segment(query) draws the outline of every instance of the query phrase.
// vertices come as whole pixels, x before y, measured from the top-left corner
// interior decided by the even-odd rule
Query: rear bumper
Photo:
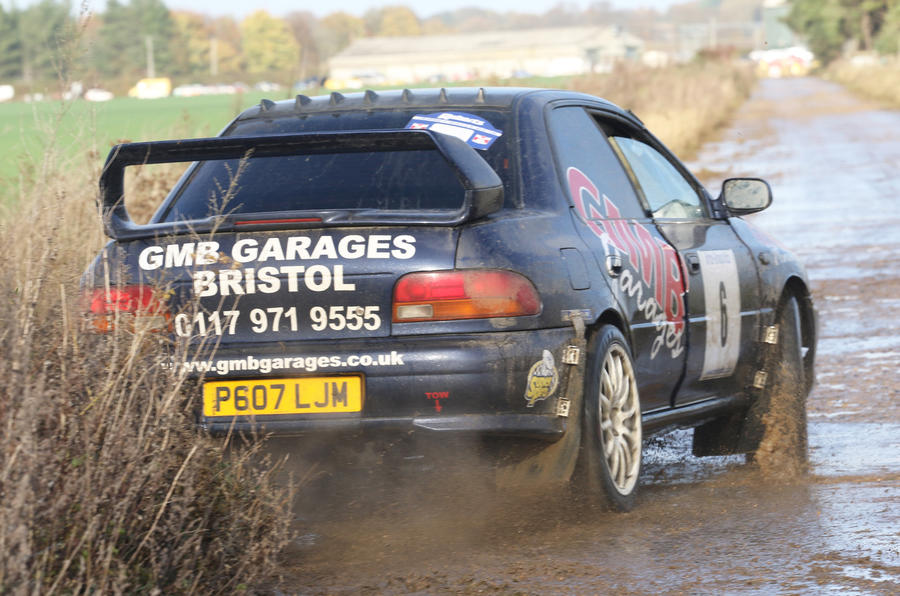
[[[200,425],[216,436],[232,432],[249,432],[263,430],[269,433],[287,436],[329,431],[368,431],[407,432],[411,431],[468,433],[488,435],[526,437],[539,439],[554,440],[562,436],[566,427],[566,419],[553,415],[529,414],[475,414],[436,417],[430,416],[403,418],[380,418],[370,417],[319,419],[303,419],[269,420],[256,422],[245,420],[226,421],[206,418]]]
[[[365,396],[361,411],[348,414],[331,413],[221,417],[204,416],[198,407],[198,424],[214,434],[255,431],[284,435],[337,431],[369,430],[405,432],[466,433],[521,436],[554,440],[565,431],[565,419],[556,415],[556,401],[565,389],[568,366],[561,364],[562,354],[574,333],[568,328],[538,330],[326,342],[222,346],[213,359],[181,364],[208,381],[223,380],[285,378],[354,373],[364,376]],[[552,355],[552,379],[536,384],[531,381],[547,371],[545,351]],[[534,385],[545,387],[535,393]]]

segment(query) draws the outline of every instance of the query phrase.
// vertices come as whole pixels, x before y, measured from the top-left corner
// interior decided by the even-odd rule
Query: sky
[[[499,12],[514,11],[528,13],[544,13],[562,0],[492,0],[488,2],[476,0],[336,0],[328,1],[310,0],[163,0],[170,9],[189,10],[215,16],[229,15],[240,18],[262,8],[277,17],[293,11],[308,11],[320,17],[335,11],[342,11],[361,16],[369,9],[391,5],[404,5],[412,8],[421,19],[441,12],[469,6],[477,6]],[[661,11],[674,4],[682,3],[687,0],[608,0],[614,8],[654,8]],[[86,4],[91,11],[102,12],[106,4],[106,0],[71,0],[76,8]],[[39,0],[0,0],[0,5],[7,9],[14,5],[22,8],[35,3]],[[566,0],[566,4],[584,8],[592,2],[588,0],[573,1]]]

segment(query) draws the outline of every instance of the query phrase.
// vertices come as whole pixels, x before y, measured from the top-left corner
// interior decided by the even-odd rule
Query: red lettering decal
[[[667,320],[672,322],[676,332],[682,332],[684,325],[684,310],[683,297],[686,292],[685,280],[686,276],[682,275],[682,271],[678,255],[674,249],[667,245],[661,245],[663,256],[662,260],[664,269],[664,300],[661,304],[665,311]]]
[[[600,201],[600,197],[598,189],[586,175],[574,166],[567,169],[567,179],[570,193],[576,208],[584,219],[594,234],[601,238],[609,238],[603,222],[596,221],[606,216]]]
[[[611,219],[620,219],[621,217],[620,211],[618,209],[606,195],[603,195],[604,203],[605,208],[607,216]]]
[[[607,222],[606,230],[608,230],[610,243],[620,252],[627,256],[631,259],[631,251],[627,239],[630,235],[627,230],[627,224],[621,220],[621,213],[605,194],[603,195],[605,211],[608,218],[613,221]]]
[[[449,398],[449,391],[442,391],[440,392],[425,392],[426,398],[430,400],[434,400],[435,408],[436,412],[440,413],[443,409],[440,403],[440,400]]]
[[[640,270],[644,283],[652,287],[656,287],[662,285],[663,277],[661,269],[661,259],[662,255],[656,240],[644,226],[636,225],[634,229],[640,257]]]
[[[683,301],[688,279],[684,272],[680,258],[675,250],[664,241],[654,236],[648,228],[638,223],[631,223],[621,218],[621,213],[606,195],[601,196],[597,187],[585,174],[574,166],[567,169],[567,179],[570,193],[577,209],[595,235],[603,240],[627,257],[631,266],[647,287],[653,290],[655,299],[676,333],[681,333],[684,329],[685,307]]]
[[[639,270],[638,252],[635,239],[631,232],[629,223],[624,220],[619,219],[608,222],[616,246],[628,259],[635,270]]]
[[[637,257],[638,253],[636,248],[637,244],[629,228],[628,223],[621,219],[621,213],[608,197],[603,195],[606,216],[613,221],[609,222],[610,234],[613,238],[613,243],[619,251],[625,254],[636,268],[638,267]]]

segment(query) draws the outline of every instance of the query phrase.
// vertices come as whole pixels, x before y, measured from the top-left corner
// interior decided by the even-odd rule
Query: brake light
[[[97,332],[105,333],[126,322],[133,329],[143,329],[153,331],[167,329],[170,315],[164,301],[159,299],[151,287],[142,285],[94,288],[87,293],[88,311],[92,325]]]
[[[520,274],[503,270],[474,270],[461,270],[411,273],[400,278],[394,287],[393,310],[393,322],[431,321],[521,316],[538,314],[541,309],[540,298],[532,283]]]

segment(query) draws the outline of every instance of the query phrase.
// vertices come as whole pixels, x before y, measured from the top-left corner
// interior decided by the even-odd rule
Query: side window
[[[609,139],[633,175],[635,184],[643,196],[654,217],[662,218],[692,219],[706,217],[706,211],[703,203],[694,188],[668,160],[653,147],[636,139],[624,136],[611,135]]]
[[[558,107],[550,113],[549,120],[552,143],[559,167],[573,203],[580,213],[587,219],[607,218],[612,219],[646,219],[647,215],[621,162],[595,120],[582,107]]]

